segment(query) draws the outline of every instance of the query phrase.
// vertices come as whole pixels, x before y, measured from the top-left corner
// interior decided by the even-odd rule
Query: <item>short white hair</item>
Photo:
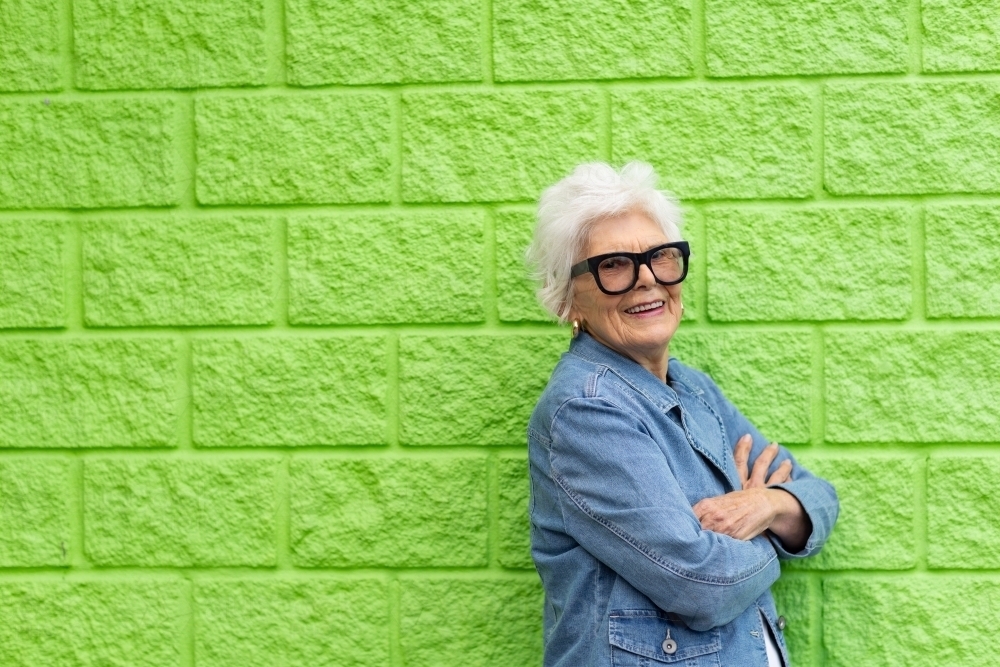
[[[536,295],[543,307],[561,322],[567,321],[573,298],[573,285],[570,273],[575,258],[584,251],[592,228],[598,221],[622,216],[637,211],[645,214],[658,224],[669,241],[681,241],[681,213],[678,205],[671,194],[656,189],[657,176],[651,165],[633,160],[618,171],[606,163],[590,163],[577,166],[573,173],[546,189],[539,200],[537,219],[532,242],[526,253],[532,276],[540,285]]]

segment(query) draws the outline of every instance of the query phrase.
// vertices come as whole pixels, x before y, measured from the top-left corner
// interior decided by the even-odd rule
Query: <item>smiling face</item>
[[[669,341],[678,327],[681,317],[681,284],[666,286],[657,284],[648,266],[642,265],[635,287],[621,295],[608,295],[599,290],[593,274],[587,273],[574,278],[574,297],[569,317],[581,321],[583,328],[599,342],[642,365],[664,381],[666,376]],[[632,212],[626,215],[597,222],[591,230],[584,256],[574,258],[575,263],[587,257],[621,251],[637,253],[676,240],[667,238],[657,223],[641,212]]]

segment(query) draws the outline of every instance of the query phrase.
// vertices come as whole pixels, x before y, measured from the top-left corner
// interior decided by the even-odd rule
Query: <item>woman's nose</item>
[[[657,284],[650,268],[647,264],[640,264],[638,277],[637,279],[636,286],[650,287]]]

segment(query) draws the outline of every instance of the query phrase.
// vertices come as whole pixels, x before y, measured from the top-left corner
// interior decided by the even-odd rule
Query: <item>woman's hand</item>
[[[742,490],[704,499],[698,502],[693,509],[703,529],[728,535],[737,539],[749,540],[769,529],[780,539],[789,551],[794,552],[803,548],[812,530],[811,522],[799,502],[792,494],[780,489],[766,488],[770,485],[779,484],[789,480],[792,468],[791,461],[785,460],[772,475],[765,480],[768,469],[779,452],[778,444],[772,443],[761,452],[754,464],[752,472],[748,472],[748,460],[752,445],[752,438],[745,434],[737,443],[733,454],[742,485]]]

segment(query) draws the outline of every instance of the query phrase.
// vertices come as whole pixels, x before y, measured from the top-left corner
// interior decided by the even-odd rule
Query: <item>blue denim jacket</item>
[[[778,559],[808,557],[822,548],[840,510],[833,486],[803,469],[783,447],[770,472],[787,458],[794,464],[790,482],[778,485],[798,498],[812,522],[812,532],[803,551],[788,554],[778,540],[762,535],[747,542],[702,529],[691,507],[700,500],[742,488],[732,455],[736,440],[746,432],[753,436],[750,466],[768,442],[705,375],[670,358],[667,386],[639,365],[582,333],[561,358],[530,419],[528,431],[531,490],[531,552],[545,589],[544,634],[546,667],[648,667],[658,665],[767,667],[763,619],[769,623],[787,666],[788,658],[770,588],[780,574]],[[667,634],[677,644],[672,654],[663,651]]]

